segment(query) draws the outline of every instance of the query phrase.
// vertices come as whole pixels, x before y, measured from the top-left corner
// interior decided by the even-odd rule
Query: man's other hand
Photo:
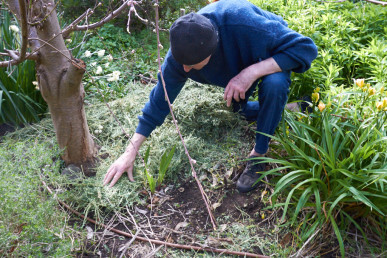
[[[224,98],[227,102],[228,107],[231,105],[233,97],[238,103],[241,99],[245,99],[245,95],[248,90],[256,80],[266,75],[271,74],[282,71],[281,69],[273,58],[269,58],[255,64],[249,66],[243,70],[237,75],[231,79],[227,86],[226,86],[224,94]]]
[[[224,98],[227,102],[227,104],[228,108],[231,104],[233,99],[238,102],[242,99],[245,99],[245,94],[247,91],[251,86],[254,81],[254,77],[250,73],[248,69],[244,69],[246,70],[243,70],[237,75],[231,79],[225,89],[224,94]]]

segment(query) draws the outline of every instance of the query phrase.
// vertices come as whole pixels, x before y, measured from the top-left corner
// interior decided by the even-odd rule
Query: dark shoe
[[[256,164],[260,161],[256,159],[252,159],[253,158],[258,158],[254,156],[251,156],[248,158],[253,160],[248,160],[246,167],[243,172],[239,178],[237,182],[237,188],[239,192],[244,193],[248,192],[255,189],[260,184],[257,181],[261,175],[259,172],[265,171],[266,167],[266,163],[264,163]]]
[[[312,100],[310,96],[305,96],[301,98],[301,102],[298,102],[301,112],[305,114],[310,114],[314,111],[313,110],[311,106]]]

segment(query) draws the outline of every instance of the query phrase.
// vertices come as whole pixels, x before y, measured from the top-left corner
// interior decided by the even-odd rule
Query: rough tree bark
[[[28,43],[32,52],[36,51],[38,57],[36,63],[37,79],[41,93],[49,108],[54,126],[59,147],[64,150],[62,157],[66,164],[70,164],[80,165],[91,162],[95,159],[97,152],[97,147],[93,140],[89,131],[84,108],[84,100],[85,92],[82,84],[82,80],[85,70],[85,63],[72,57],[70,51],[66,48],[57,17],[55,9],[55,3],[51,0],[33,0],[29,3],[25,0],[7,0],[8,6],[18,19],[20,24],[29,16],[29,38]],[[21,12],[21,4],[26,9],[28,14],[24,18]]]

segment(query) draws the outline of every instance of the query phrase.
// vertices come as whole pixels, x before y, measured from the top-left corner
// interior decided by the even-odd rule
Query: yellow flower
[[[315,92],[313,93],[312,94],[312,101],[315,103],[317,103],[319,99],[319,93]]]
[[[320,111],[321,113],[325,108],[326,106],[325,105],[321,100],[318,106],[318,108]]]
[[[368,89],[368,95],[371,96],[376,94],[376,92],[375,88],[372,88],[372,87]]]
[[[384,92],[384,86],[382,86],[380,90],[380,94],[383,94]]]
[[[384,98],[382,102],[383,104],[383,108],[385,108],[386,110],[387,106],[387,98]]]
[[[383,107],[383,102],[376,102],[376,108],[379,110],[377,111],[381,111]]]
[[[263,212],[261,215],[262,220],[263,219],[265,219],[265,214]]]
[[[355,81],[357,86],[361,88],[363,88],[365,84],[365,80],[363,79],[358,79]]]
[[[320,87],[316,87],[318,88],[315,88],[314,92],[317,93],[320,91]]]

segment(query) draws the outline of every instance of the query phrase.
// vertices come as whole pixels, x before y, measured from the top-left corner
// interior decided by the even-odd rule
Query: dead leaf
[[[282,239],[280,243],[280,245],[284,248],[289,244],[292,239],[292,235],[289,231]]]
[[[143,210],[139,208],[136,206],[135,209],[135,211],[139,213],[144,215],[148,213],[148,211],[147,210]]]
[[[214,174],[212,174],[213,180],[211,187],[215,187],[218,183],[218,179],[216,175]]]
[[[154,196],[152,202],[153,204],[157,204],[159,202],[160,198],[156,196]]]
[[[93,238],[94,234],[94,232],[92,228],[88,226],[86,226],[87,231],[88,231],[87,235],[87,239],[89,240]]]
[[[168,238],[167,236],[166,242],[171,243],[173,243],[174,242],[171,236],[169,236]]]
[[[209,236],[206,241],[205,241],[207,245],[213,247],[217,247],[221,245],[221,242],[217,239],[210,236]]]
[[[185,222],[181,222],[179,223],[175,226],[175,230],[178,231],[180,228],[185,227],[189,225],[189,223]]]
[[[233,169],[232,168],[227,171],[226,172],[224,176],[226,179],[229,179],[233,172]]]
[[[227,224],[222,224],[222,226],[221,224],[219,228],[221,232],[225,231],[227,227]]]
[[[203,181],[208,178],[206,174],[204,174],[200,176],[199,179],[201,181]]]
[[[212,209],[215,210],[217,209],[215,208],[217,208],[222,205],[220,204],[222,203],[215,203],[212,205]]]

